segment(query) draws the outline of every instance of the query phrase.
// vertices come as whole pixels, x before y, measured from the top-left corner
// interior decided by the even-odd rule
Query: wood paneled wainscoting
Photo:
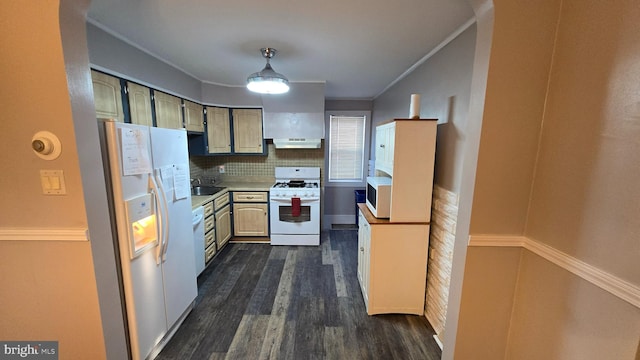
[[[458,195],[439,186],[434,184],[429,250],[429,259],[427,267],[427,279],[425,309],[425,315],[435,330],[438,339],[441,344],[444,338],[445,323],[450,282],[453,251],[458,210]]]

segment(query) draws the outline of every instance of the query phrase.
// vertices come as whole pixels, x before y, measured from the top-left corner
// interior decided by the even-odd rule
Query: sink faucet
[[[197,183],[197,185],[201,185],[202,183],[200,178],[195,178],[197,179],[192,179],[190,180],[191,184],[191,186],[195,186]]]

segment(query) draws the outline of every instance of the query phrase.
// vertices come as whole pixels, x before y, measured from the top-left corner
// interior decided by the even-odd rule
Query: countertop
[[[371,212],[365,203],[357,203],[358,207],[364,216],[367,222],[371,225],[428,225],[431,223],[427,222],[418,222],[414,223],[406,222],[392,222],[387,218],[376,218]]]
[[[192,205],[192,209],[194,209],[225,194],[228,194],[228,192],[225,188],[225,190],[219,192],[213,195],[192,195],[191,198]]]
[[[231,191],[268,191],[275,182],[275,180],[270,180],[268,181],[260,181],[240,182],[242,181],[224,182],[216,183],[215,186],[224,187],[226,189],[213,195],[191,195],[192,209],[193,209],[217,198]]]

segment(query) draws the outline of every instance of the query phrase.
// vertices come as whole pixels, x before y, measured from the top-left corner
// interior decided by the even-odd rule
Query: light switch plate
[[[62,195],[66,194],[66,190],[63,172],[63,170],[40,170],[40,177],[43,194],[48,195]]]

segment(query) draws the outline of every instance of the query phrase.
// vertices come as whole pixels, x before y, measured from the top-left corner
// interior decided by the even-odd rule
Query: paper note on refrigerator
[[[190,192],[189,166],[184,164],[177,164],[173,166],[173,180],[175,199],[183,199],[189,196]]]
[[[171,165],[160,168],[161,179],[164,191],[168,199],[173,199],[172,195],[174,183],[173,166]]]
[[[148,135],[137,129],[125,129],[121,129],[121,137],[122,147],[121,145],[122,157],[123,175],[136,175],[140,174],[151,173],[152,169],[149,154]]]

